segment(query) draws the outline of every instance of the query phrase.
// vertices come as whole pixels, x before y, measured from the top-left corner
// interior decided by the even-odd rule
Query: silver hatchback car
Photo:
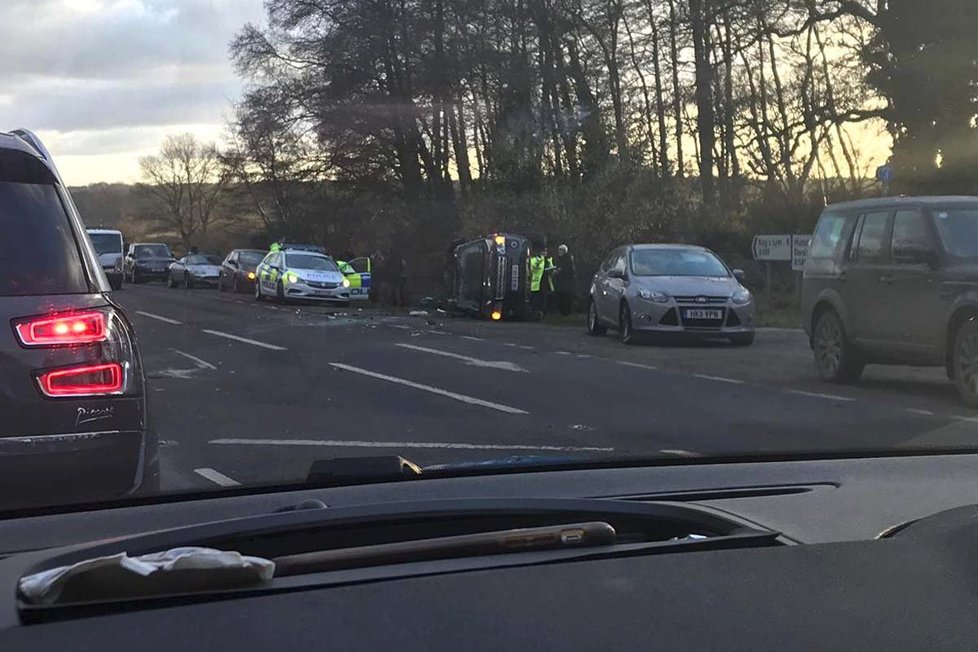
[[[739,282],[743,272],[732,270],[710,250],[696,245],[624,245],[611,252],[593,278],[588,311],[588,332],[595,336],[604,335],[608,327],[617,328],[621,341],[631,344],[641,334],[696,336],[705,339],[727,338],[735,345],[748,346],[753,343],[755,332],[755,308],[752,294]]]

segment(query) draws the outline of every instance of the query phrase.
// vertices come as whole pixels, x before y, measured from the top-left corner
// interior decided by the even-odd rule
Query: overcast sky
[[[245,22],[262,22],[262,0],[0,0],[0,131],[22,126],[35,130],[44,139],[69,186],[104,181],[138,181],[138,157],[155,151],[166,133],[192,131],[207,140],[220,141],[231,105],[241,94],[241,86],[228,59],[228,43]]]

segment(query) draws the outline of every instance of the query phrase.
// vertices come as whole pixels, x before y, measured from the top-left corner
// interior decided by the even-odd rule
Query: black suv
[[[802,313],[820,377],[831,382],[853,382],[859,379],[866,364],[874,363],[922,366],[944,366],[967,404],[978,408],[978,197],[904,197],[868,200],[828,206],[818,221],[804,271]]]
[[[110,297],[110,286],[70,196],[42,143],[29,131],[0,133],[0,290],[0,317],[6,324],[6,334],[0,333],[0,476],[0,508],[33,506],[100,499],[157,490],[159,482],[157,439],[147,427],[144,373],[131,323]]]
[[[168,277],[169,266],[176,260],[167,245],[160,243],[136,243],[130,245],[123,262],[123,278],[133,285],[148,280],[164,280]]]

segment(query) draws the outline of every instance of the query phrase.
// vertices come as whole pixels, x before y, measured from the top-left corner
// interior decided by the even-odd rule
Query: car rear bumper
[[[0,438],[0,508],[11,508],[103,500],[128,496],[146,488],[150,484],[158,484],[158,442],[155,434],[142,431],[102,431],[94,432]]]

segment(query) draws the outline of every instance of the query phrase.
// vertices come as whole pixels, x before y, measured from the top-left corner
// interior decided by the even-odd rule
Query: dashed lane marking
[[[462,339],[466,339],[467,340],[481,342],[485,340],[482,338],[471,336],[464,335],[459,337]]]
[[[926,416],[936,416],[936,413],[932,411],[924,409],[911,408],[907,408],[907,412],[914,414]]]
[[[215,370],[218,368],[212,364],[205,361],[200,358],[179,350],[175,349],[170,349],[174,352],[196,363],[200,369],[206,369]]]
[[[613,452],[615,448],[599,447],[583,447],[535,445],[521,445],[439,442],[410,442],[343,440],[293,439],[258,439],[224,438],[209,441],[209,444],[220,445],[288,446],[311,446],[350,448],[435,449],[480,450],[515,450],[561,452]]]
[[[340,363],[330,363],[333,367],[354,373],[424,391],[465,403],[484,407],[511,414],[526,415],[527,411],[517,408],[484,400],[407,380]]]
[[[488,361],[459,354],[430,348],[401,343],[396,343],[395,346],[410,350],[432,354],[455,359],[463,361],[470,365],[480,367],[497,369],[515,372],[528,373],[526,369],[514,363],[505,361]]]
[[[658,367],[650,365],[638,363],[623,361],[618,361],[617,364],[624,366],[641,369],[650,370],[658,370]]]
[[[166,323],[174,325],[181,325],[182,322],[152,313],[141,311],[136,311],[136,315],[137,314]]]
[[[389,327],[404,330],[413,330],[412,327],[406,325],[392,324]]]
[[[744,384],[746,381],[741,380],[709,375],[701,374],[694,374],[693,376],[700,379],[719,382],[731,384]]]
[[[194,470],[194,472],[216,484],[223,487],[234,487],[242,485],[235,480],[211,468],[200,468]]]
[[[205,329],[202,332],[209,334],[240,342],[245,343],[275,351],[286,351],[287,348],[231,334],[220,331]]]
[[[830,394],[803,391],[801,390],[785,390],[789,393],[801,396],[830,400],[846,402],[853,402],[857,399],[854,398]]]

